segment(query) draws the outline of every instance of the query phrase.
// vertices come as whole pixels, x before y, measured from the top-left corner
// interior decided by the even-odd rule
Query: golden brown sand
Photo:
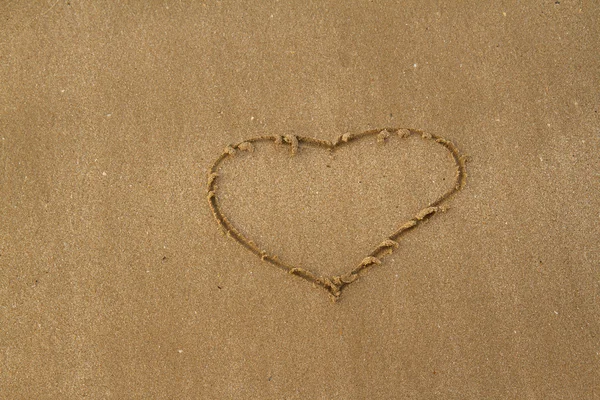
[[[208,174],[207,200],[218,225],[224,229],[225,233],[251,252],[260,257],[261,261],[265,261],[289,273],[300,277],[327,290],[332,301],[336,301],[345,287],[356,280],[360,272],[373,265],[380,265],[382,257],[392,252],[399,244],[395,241],[440,210],[446,210],[443,204],[466,184],[466,175],[465,158],[459,152],[454,144],[448,140],[428,133],[404,128],[373,130],[354,135],[344,134],[334,142],[307,137],[298,137],[291,135],[284,136],[284,141],[290,145],[290,154],[294,157],[298,152],[300,143],[321,148],[332,153],[341,146],[347,146],[361,138],[376,136],[377,143],[382,144],[394,133],[397,138],[408,138],[412,133],[420,135],[424,139],[431,140],[441,145],[447,150],[455,169],[454,182],[433,201],[416,213],[412,219],[399,225],[392,233],[355,267],[342,274],[329,277],[302,267],[293,266],[290,262],[284,262],[276,255],[270,255],[268,251],[259,247],[252,239],[240,232],[225,215],[216,196],[222,162],[237,155],[236,149],[254,152],[255,147],[253,143],[261,143],[273,141],[276,146],[283,143],[278,136],[262,136],[249,139],[236,145],[229,145],[215,161]],[[286,224],[281,222],[268,225],[271,229],[288,230]],[[252,174],[262,174],[255,164],[250,167],[243,170]],[[269,201],[260,198],[250,198],[251,202],[262,206]],[[315,229],[308,232],[309,237],[319,238],[323,232]],[[305,254],[313,251],[314,244],[302,246]],[[384,208],[381,212],[389,218],[396,217]],[[288,204],[281,204],[281,209],[288,208],[289,214],[294,214]],[[237,199],[247,201],[249,196],[237,194]],[[250,211],[249,218],[265,220]],[[363,218],[366,225],[372,223],[368,215]],[[395,158],[383,159],[387,163],[396,163]],[[294,179],[297,171],[292,170],[287,172]],[[273,188],[279,200],[282,196]],[[307,202],[303,207],[311,207],[311,203]],[[300,184],[300,190],[306,190],[304,186]],[[349,239],[347,245],[355,245]],[[337,240],[343,242],[340,237],[334,236]],[[300,215],[298,223],[302,223]],[[303,161],[300,166],[307,164]],[[296,256],[301,259],[302,254]],[[322,217],[327,217],[325,212]],[[253,189],[258,185],[253,185]],[[235,182],[231,185],[236,186]]]
[[[591,1],[482,2],[382,1],[276,1],[246,2],[169,0],[120,2],[49,0],[46,2],[0,1],[0,399],[596,399],[600,397],[600,100],[600,3]],[[466,184],[456,176],[465,160],[452,151],[468,156]],[[219,228],[208,202],[222,211]],[[449,189],[453,198],[435,203]]]

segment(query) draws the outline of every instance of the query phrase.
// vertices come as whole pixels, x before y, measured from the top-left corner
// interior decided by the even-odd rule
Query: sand
[[[328,291],[333,302],[338,300],[344,288],[357,280],[360,274],[370,266],[382,264],[382,258],[399,246],[398,240],[438,212],[446,211],[445,203],[466,185],[466,159],[449,140],[416,130],[387,128],[352,134],[344,134],[334,141],[291,135],[267,135],[248,139],[236,145],[228,145],[209,169],[207,181],[207,199],[216,222],[226,234],[262,260]],[[435,179],[422,173],[422,169],[435,170],[434,161],[419,159],[414,142],[383,148],[393,134],[396,140],[416,136],[441,146],[447,152],[446,157],[454,170],[453,177],[448,176],[446,188],[426,202],[415,193],[414,187],[435,187]],[[370,237],[378,224],[373,217],[375,213],[385,217],[390,225],[388,233],[370,253],[365,252],[366,245],[357,243],[356,237]],[[402,187],[410,189],[404,197],[411,196],[421,202],[420,210],[404,223],[398,209],[409,202],[401,196],[390,196],[392,187]],[[326,275],[332,272],[322,268],[340,263],[351,247],[362,250],[366,256],[355,266],[340,267],[338,275]],[[257,143],[261,145],[262,160],[255,157],[240,161],[238,168],[225,168],[224,164],[240,158],[239,151],[255,152]],[[417,169],[412,171],[400,162],[399,154],[404,154]],[[418,177],[418,183],[394,182],[389,175],[399,178]],[[292,251],[287,260],[302,259],[303,266],[281,259],[279,253]],[[365,211],[365,205],[371,203],[376,205],[360,216],[351,207],[355,204]],[[358,171],[362,176],[356,185],[343,181]],[[262,243],[270,243],[278,250],[268,250],[251,238],[258,234]],[[373,140],[361,147],[356,145],[361,139],[372,139],[374,136],[380,148],[373,149]],[[280,234],[275,239],[270,232],[274,229],[292,234],[286,241]],[[230,211],[239,211],[234,223],[223,209],[223,202]],[[346,164],[332,171],[326,170],[339,160],[345,158]],[[300,150],[300,143],[307,154],[297,158],[290,165],[289,156],[297,156]],[[317,166],[316,170],[302,182],[302,173],[313,169],[309,166]],[[221,197],[220,181],[225,178],[225,200]],[[313,159],[325,153],[328,161],[318,163]],[[386,197],[398,203],[394,208],[384,203]],[[434,152],[431,144],[421,149],[421,153]],[[352,220],[364,228],[365,233],[350,224]],[[315,227],[307,227],[306,220],[318,222]],[[283,156],[280,147],[284,144],[289,144],[289,155],[284,147]],[[278,184],[279,177],[284,177],[287,185]],[[264,227],[258,229],[253,222],[261,222]],[[353,152],[340,150],[353,145]],[[321,268],[318,272],[305,264]],[[369,170],[375,173],[375,177],[366,175]],[[332,231],[329,235],[325,233],[325,227]],[[272,198],[259,196],[270,193]],[[245,226],[244,233],[237,226]],[[337,191],[326,192],[337,186]],[[331,206],[340,202],[338,209]],[[344,237],[344,233],[351,233],[350,237]],[[377,188],[384,192],[377,195]],[[335,250],[341,250],[341,254],[335,254]],[[286,194],[293,195],[286,200]],[[324,254],[315,256],[321,250]]]
[[[0,399],[600,399],[600,99],[600,7],[592,2],[558,1],[516,2],[289,2],[161,1],[117,3],[95,1],[55,0],[35,3],[2,2],[0,10]]]

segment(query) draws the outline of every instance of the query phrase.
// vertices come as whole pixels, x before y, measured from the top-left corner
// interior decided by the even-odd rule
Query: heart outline
[[[383,258],[392,253],[399,247],[398,240],[405,234],[414,229],[440,211],[446,211],[445,203],[466,185],[466,159],[452,142],[444,138],[411,128],[386,128],[365,131],[361,133],[340,135],[334,142],[310,137],[290,135],[267,135],[250,138],[234,145],[228,145],[212,165],[208,173],[207,190],[207,199],[211,210],[215,219],[227,235],[231,237],[245,248],[265,261],[289,273],[323,288],[328,292],[332,301],[337,301],[341,295],[343,289],[355,281],[361,272],[374,265],[381,264]],[[320,276],[309,270],[291,265],[280,260],[277,255],[269,254],[250,239],[238,231],[224,214],[218,204],[216,190],[219,175],[217,171],[222,161],[228,158],[234,157],[237,151],[254,151],[253,143],[273,141],[276,145],[289,145],[293,156],[298,152],[301,144],[334,151],[339,147],[345,146],[362,138],[376,136],[378,142],[385,142],[393,133],[402,138],[406,138],[412,135],[418,135],[427,140],[431,140],[445,148],[451,155],[455,163],[456,171],[454,185],[426,207],[417,212],[414,217],[404,223],[381,243],[362,260],[360,264],[345,274],[334,276]]]

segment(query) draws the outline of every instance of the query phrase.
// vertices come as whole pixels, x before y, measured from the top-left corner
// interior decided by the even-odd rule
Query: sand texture
[[[258,2],[165,0],[120,2],[67,0],[28,2],[0,1],[0,399],[600,399],[600,19],[600,3],[591,1],[461,2],[405,1],[264,1]]]

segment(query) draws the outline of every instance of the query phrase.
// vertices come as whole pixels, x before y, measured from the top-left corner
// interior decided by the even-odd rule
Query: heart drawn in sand
[[[395,251],[399,246],[398,242],[401,237],[441,211],[447,210],[444,204],[456,193],[464,187],[466,181],[465,158],[451,141],[414,129],[387,128],[382,130],[372,130],[356,134],[343,134],[335,142],[308,137],[289,135],[268,135],[252,138],[234,145],[227,146],[211,167],[208,174],[207,197],[212,212],[217,222],[229,236],[263,261],[325,289],[329,293],[332,300],[337,300],[345,287],[356,281],[361,272],[372,266],[381,264],[384,257]],[[221,164],[225,159],[234,159],[239,151],[253,153],[257,144],[271,142],[277,145],[289,146],[292,157],[297,155],[302,146],[309,146],[333,152],[344,146],[349,146],[363,138],[376,136],[378,142],[384,143],[394,137],[400,139],[407,138],[412,135],[418,135],[441,146],[450,154],[456,169],[455,180],[452,186],[435,200],[418,210],[412,218],[404,222],[399,221],[396,230],[382,240],[361,262],[340,275],[330,276],[323,276],[314,271],[288,264],[274,254],[270,254],[245,235],[240,232],[225,215],[220,205],[217,186]]]

